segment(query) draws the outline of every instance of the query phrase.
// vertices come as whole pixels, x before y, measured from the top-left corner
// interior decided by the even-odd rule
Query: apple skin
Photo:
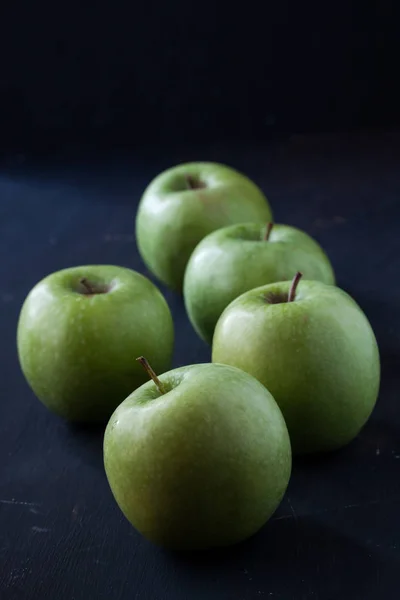
[[[182,287],[185,268],[189,258],[196,245],[209,233],[226,225],[248,221],[263,223],[271,221],[271,210],[267,200],[261,190],[248,178],[232,168],[217,163],[200,162],[180,164],[161,173],[149,184],[142,197],[138,209],[136,224],[136,236],[139,252],[150,271],[171,288],[180,291]],[[204,187],[189,187],[188,178],[196,185]]]
[[[329,260],[319,244],[302,230],[286,225],[274,225],[266,242],[263,238],[266,230],[266,224],[247,223],[234,225],[220,229],[206,236],[195,249],[187,265],[184,281],[184,296],[187,313],[194,328],[201,338],[211,344],[215,326],[220,316],[229,303],[244,292],[266,284],[290,279],[296,271],[302,272],[305,279],[316,280],[333,285],[336,279]]]
[[[36,395],[50,410],[71,421],[107,421],[115,408],[134,390],[146,381],[146,375],[140,365],[135,360],[138,354],[145,353],[156,369],[169,369],[171,365],[174,334],[171,314],[163,295],[148,279],[136,272],[122,267],[106,265],[91,265],[69,268],[53,273],[38,283],[27,296],[20,314],[17,332],[17,346],[21,368],[30,386]],[[86,294],[80,282],[81,278],[86,278],[98,290],[111,288],[105,293]]]
[[[104,439],[104,464],[111,490],[124,515],[139,532],[154,543],[172,549],[196,550],[237,543],[252,535],[263,526],[278,506],[285,492],[291,472],[291,448],[286,426],[280,410],[270,393],[251,376],[235,368],[214,364],[199,364],[178,368],[158,377],[168,391],[162,396],[152,380],[135,391],[116,409],[107,426]]]
[[[285,418],[291,439],[292,449],[296,454],[334,450],[346,445],[356,437],[369,418],[376,403],[380,380],[380,363],[378,347],[373,331],[365,315],[355,301],[341,289],[313,281],[300,281],[294,302],[286,301],[291,282],[281,282],[260,287],[243,294],[227,307],[218,321],[213,340],[212,361],[232,365],[253,375],[270,390],[280,407]]]

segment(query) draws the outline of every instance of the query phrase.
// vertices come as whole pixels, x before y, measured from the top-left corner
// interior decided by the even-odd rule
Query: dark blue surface
[[[268,147],[209,148],[197,153],[193,148],[174,156],[167,151],[155,162],[140,161],[136,158],[78,165],[32,165],[10,156],[0,175],[0,275],[2,396],[0,406],[0,595],[3,600],[41,600],[45,598],[64,600],[187,600],[246,600],[262,598],[285,600],[397,600],[400,563],[400,416],[399,404],[400,292],[400,176],[399,172],[400,136],[388,134],[375,136],[298,138]],[[133,226],[137,202],[147,182],[159,171],[182,158],[220,160],[241,169],[262,186],[274,209],[277,221],[300,226],[319,240],[332,259],[339,285],[352,294],[368,316],[377,335],[382,361],[382,383],[380,397],[372,418],[357,440],[344,450],[326,457],[295,461],[292,479],[286,496],[275,516],[254,538],[237,547],[225,551],[186,556],[164,552],[142,539],[123,518],[111,495],[102,467],[102,432],[69,426],[46,411],[31,393],[20,372],[15,349],[16,322],[23,299],[34,284],[49,272],[73,265],[89,263],[116,263],[145,272],[134,243]],[[177,335],[174,365],[210,360],[209,350],[194,334],[185,314],[182,299],[163,288],[173,313]]]

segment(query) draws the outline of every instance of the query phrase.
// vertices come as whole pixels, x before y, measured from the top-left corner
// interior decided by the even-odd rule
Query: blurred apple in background
[[[228,304],[242,293],[265,284],[291,279],[295,271],[301,271],[306,279],[317,280],[327,284],[334,284],[335,279],[332,267],[328,258],[318,243],[303,231],[287,225],[281,225],[248,223],[228,226],[210,234],[201,241],[192,254],[186,270],[184,282],[184,297],[188,316],[197,333],[207,342],[211,343],[216,323],[221,314]]]
[[[149,185],[145,191],[139,205],[136,222],[136,235],[138,248],[143,259],[150,271],[171,288],[181,290],[187,262],[196,245],[209,233],[226,225],[244,222],[266,223],[272,219],[270,207],[262,191],[246,176],[231,168],[217,163],[205,162],[181,164],[167,170],[156,177]]]

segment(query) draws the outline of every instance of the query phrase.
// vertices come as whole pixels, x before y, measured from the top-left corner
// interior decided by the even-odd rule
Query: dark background
[[[388,3],[360,9],[356,4],[249,3],[238,7],[210,4],[118,3],[88,6],[22,1],[0,7],[0,294],[2,394],[0,404],[0,598],[7,600],[98,600],[204,600],[246,600],[260,598],[294,600],[397,600],[400,563],[400,419],[398,405],[400,270],[400,141],[398,115],[396,21]],[[340,285],[353,295],[367,315],[377,335],[382,361],[382,386],[375,413],[358,438],[344,450],[325,457],[296,460],[288,492],[276,514],[256,537],[232,549],[195,555],[177,555],[152,547],[128,525],[111,496],[102,466],[102,431],[69,426],[46,411],[31,393],[20,372],[15,347],[16,324],[22,302],[33,285],[50,272],[75,264],[116,263],[147,273],[136,249],[133,231],[135,211],[144,187],[159,171],[181,160],[223,161],[245,172],[265,190],[278,221],[299,226],[315,237],[329,253]],[[162,287],[173,313],[176,329],[174,366],[210,360],[209,349],[193,334],[181,298]]]
[[[362,3],[340,1],[329,4],[312,1],[306,4],[290,1],[236,4],[204,0],[200,3],[147,1],[142,3],[113,2],[83,3],[73,0],[64,4],[43,0],[36,2],[21,0],[2,4],[0,11],[0,148],[20,152],[81,152],[85,149],[108,152],[112,149],[141,151],[142,146],[184,144],[227,140],[259,142],[281,134],[391,127],[398,123],[400,91],[398,84],[398,22],[389,1]]]

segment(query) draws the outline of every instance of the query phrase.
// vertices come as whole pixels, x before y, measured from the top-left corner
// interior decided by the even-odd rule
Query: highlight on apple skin
[[[255,378],[236,368],[214,364],[199,364],[182,367],[157,376],[145,359],[140,358],[152,379],[134,392],[116,409],[107,426],[104,439],[104,461],[107,477],[114,497],[125,516],[138,531],[154,543],[173,549],[201,549],[234,544],[251,536],[264,525],[278,507],[287,487],[291,470],[291,447],[285,421],[272,395]]]
[[[136,220],[136,236],[138,249],[148,269],[165,284],[178,291],[182,289],[184,273],[189,257],[198,243],[209,233],[224,226],[247,221],[252,222],[265,223],[272,219],[271,209],[264,194],[249,178],[230,167],[213,162],[192,162],[178,165],[168,169],[157,176],[147,187],[139,203]]]
[[[293,280],[259,287],[241,295],[224,310],[217,324],[213,340],[212,361],[238,367],[254,376],[269,389],[280,407],[287,423],[293,450],[296,454],[334,450],[346,445],[356,437],[371,415],[378,396],[380,380],[380,361],[376,338],[369,322],[358,304],[345,292],[337,287],[314,281],[300,281],[300,272]]]

